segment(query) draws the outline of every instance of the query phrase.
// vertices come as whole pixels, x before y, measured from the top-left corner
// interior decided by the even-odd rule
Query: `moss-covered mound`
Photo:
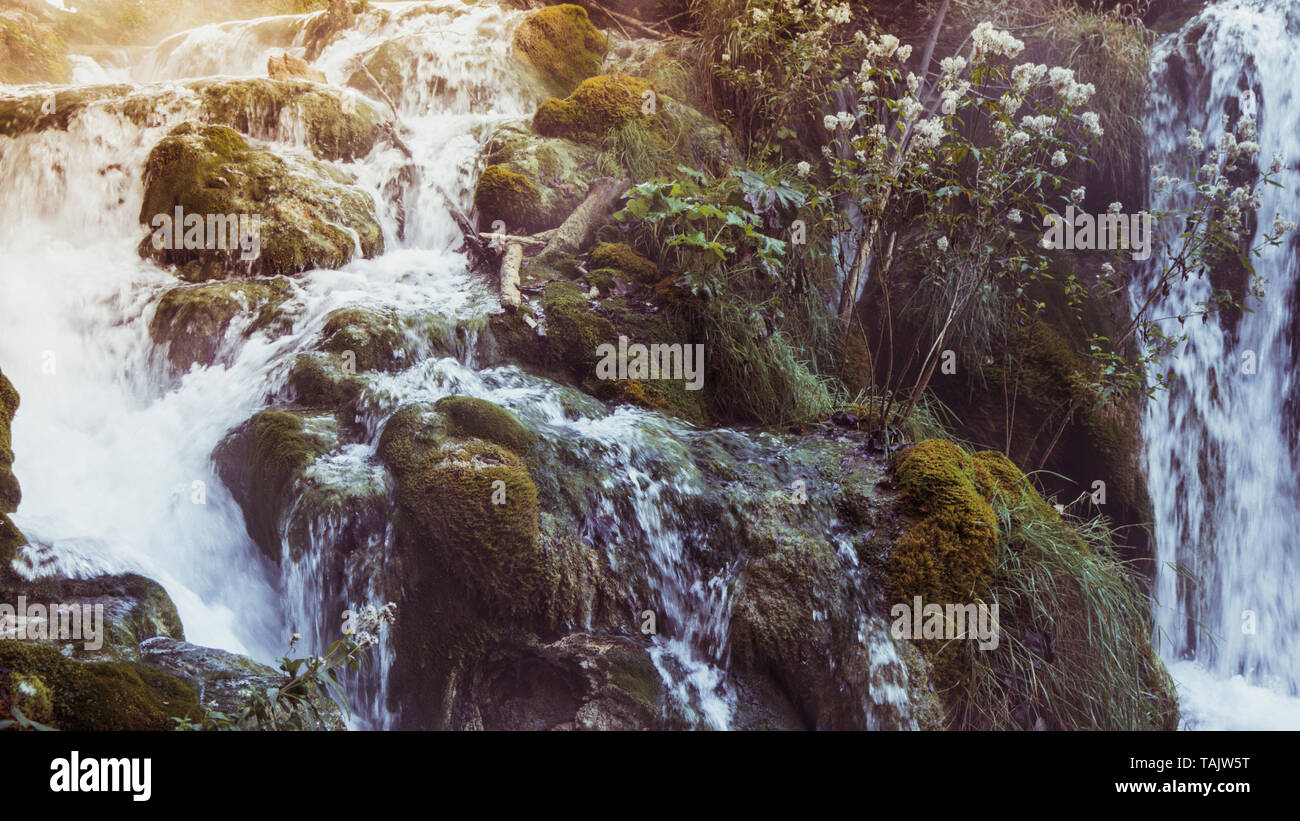
[[[563,139],[539,137],[524,125],[511,124],[496,132],[484,153],[487,165],[481,175],[475,194],[475,203],[486,229],[496,220],[503,221],[511,233],[533,232],[557,226],[581,203],[597,174],[596,149]]]
[[[533,124],[538,133],[548,137],[562,137],[579,142],[592,142],[602,139],[611,131],[631,121],[648,117],[643,107],[647,101],[646,94],[653,91],[649,82],[641,78],[618,74],[605,74],[585,79],[570,96],[564,99],[553,98],[544,102],[534,115]]]
[[[358,307],[337,309],[328,316],[321,333],[320,349],[344,358],[357,370],[395,371],[407,365],[404,348],[405,338],[404,331],[394,312]]]
[[[531,596],[538,591],[541,574],[541,554],[538,539],[538,493],[522,460],[504,448],[479,440],[471,440],[438,448],[408,472],[399,485],[398,499],[427,538],[427,549],[437,554],[437,562],[463,579],[471,579],[475,587],[504,612],[525,611],[533,607]]]
[[[178,287],[167,292],[159,302],[149,330],[155,345],[166,346],[166,357],[176,371],[187,371],[193,364],[208,365],[215,363],[222,349],[225,336],[235,318],[243,314],[252,314],[251,319],[242,330],[245,338],[261,330],[275,335],[289,330],[292,321],[280,308],[293,292],[287,280],[277,278],[264,280],[239,280]]]
[[[438,401],[434,408],[448,418],[450,432],[457,436],[477,438],[500,445],[518,455],[527,455],[533,447],[536,437],[521,425],[513,413],[489,401],[467,396],[449,396]]]
[[[286,121],[301,124],[309,147],[316,156],[330,160],[352,161],[365,157],[379,140],[388,135],[385,118],[364,99],[304,80],[274,80],[262,78],[245,78],[236,80],[209,81],[192,85],[202,101],[202,118],[207,122],[226,125],[256,138],[271,139],[283,134]]]
[[[52,648],[5,638],[0,643],[0,690],[6,698],[0,700],[0,721],[11,717],[3,707],[7,700],[13,700],[28,719],[62,730],[81,731],[116,730],[172,730],[172,717],[201,718],[196,687],[179,678],[139,663],[82,663],[68,659]]]
[[[914,596],[921,596],[926,603],[944,604],[980,601],[986,594],[995,568],[998,535],[996,515],[977,487],[974,460],[958,446],[946,440],[932,439],[906,451],[898,460],[895,470],[900,510],[913,518],[888,559],[890,602],[911,603]]]
[[[326,162],[279,157],[269,151],[252,148],[236,131],[224,126],[203,126],[187,122],[173,129],[150,153],[144,172],[145,193],[139,218],[152,232],[140,243],[141,254],[161,264],[182,266],[178,274],[189,281],[219,279],[231,275],[292,275],[313,267],[340,267],[351,259],[358,245],[366,258],[382,253],[383,239],[370,195],[353,186],[352,178]],[[255,241],[244,247],[242,229],[235,228],[239,218],[262,220]],[[185,223],[197,218],[196,225],[175,224],[175,212],[180,208]],[[164,218],[172,223],[171,237],[166,237]]]
[[[281,535],[286,511],[294,501],[304,471],[320,455],[330,450],[336,442],[333,416],[306,417],[276,409],[265,409],[226,436],[212,455],[219,474],[243,510],[249,534],[268,557],[278,562],[281,555]]]
[[[910,597],[920,595],[924,604],[983,604],[999,606],[997,646],[977,650],[969,640],[924,639],[918,643],[931,665],[932,677],[946,711],[945,726],[967,729],[1175,729],[1177,722],[1177,699],[1172,685],[1152,646],[1150,609],[1139,575],[1117,559],[1107,531],[1092,523],[1077,527],[1064,519],[1016,466],[1001,453],[985,451],[970,455],[946,440],[927,440],[900,455],[895,466],[899,508],[906,516],[905,528],[884,565],[889,604],[914,604]]]
[[[607,47],[607,38],[590,23],[586,9],[569,3],[546,7],[530,13],[516,30],[513,39],[514,50],[523,62],[538,71],[553,94],[567,95],[583,81],[599,72]]]
[[[540,231],[558,224],[562,217],[550,210],[542,208],[543,197],[540,189],[531,180],[503,165],[488,165],[481,174],[475,190],[474,205],[486,225],[499,220],[505,223],[508,229],[529,233]]]
[[[540,362],[536,336],[519,319],[509,323],[499,323],[495,331],[498,343],[516,346],[506,349],[506,356],[526,364],[547,366],[573,379],[583,390],[603,400],[631,403],[668,413],[697,424],[704,424],[709,418],[709,391],[687,389],[687,379],[628,379],[612,378],[597,367],[611,350],[600,347],[607,344],[617,349],[620,335],[627,336],[629,344],[657,344],[683,347],[691,342],[688,330],[681,321],[664,312],[654,311],[623,298],[612,298],[593,303],[586,290],[576,283],[554,282],[544,286],[542,305],[547,324],[545,354]]]

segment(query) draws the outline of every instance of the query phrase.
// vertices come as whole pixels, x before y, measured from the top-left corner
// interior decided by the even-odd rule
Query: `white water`
[[[1268,282],[1266,300],[1253,300],[1235,335],[1218,320],[1187,322],[1187,339],[1170,363],[1172,388],[1149,407],[1145,423],[1148,481],[1155,513],[1157,617],[1161,650],[1179,687],[1184,726],[1190,729],[1300,729],[1300,513],[1300,448],[1296,438],[1295,324],[1297,259],[1294,241],[1283,249],[1268,249],[1254,265]],[[1260,167],[1267,168],[1274,151],[1286,158],[1279,188],[1264,187],[1257,243],[1277,212],[1294,219],[1300,212],[1300,101],[1293,87],[1300,70],[1300,4],[1293,1],[1232,0],[1212,5],[1182,29],[1184,33],[1206,22],[1207,32],[1193,44],[1183,44],[1181,33],[1159,43],[1153,62],[1153,94],[1146,119],[1151,162],[1190,179],[1186,130],[1199,128],[1209,146],[1225,125],[1225,110],[1247,87],[1259,112]],[[1194,282],[1177,286],[1155,315],[1177,315],[1210,295],[1209,284]],[[1164,60],[1174,51],[1188,59],[1192,81],[1186,99]],[[1152,197],[1158,209],[1185,202],[1187,192]],[[1258,360],[1256,374],[1242,368],[1248,351]],[[1246,611],[1254,612],[1256,632],[1244,630]]]
[[[726,728],[732,723],[736,696],[727,672],[730,593],[738,569],[727,562],[708,570],[699,563],[704,528],[696,504],[707,489],[689,448],[700,437],[733,438],[766,460],[782,461],[780,444],[728,432],[704,433],[644,410],[606,408],[512,367],[481,368],[476,331],[497,302],[478,277],[469,275],[445,198],[468,210],[480,152],[494,125],[530,114],[539,99],[508,56],[510,35],[522,15],[491,3],[440,2],[380,4],[314,62],[333,84],[348,80],[351,58],[390,41],[412,53],[397,104],[411,156],[383,143],[363,160],[343,166],[376,198],[387,251],[381,257],[294,278],[292,332],[276,338],[242,336],[251,317],[241,318],[227,334],[217,364],[173,378],[148,336],[156,301],[177,283],[173,275],[138,257],[141,169],[149,151],[170,127],[195,115],[195,94],[177,81],[219,76],[264,76],[267,57],[285,51],[302,56],[307,15],[218,24],[173,36],[130,68],[103,69],[89,60],[77,61],[79,82],[131,81],[156,112],[147,127],[130,123],[112,101],[87,106],[66,129],[0,139],[0,245],[6,249],[0,280],[0,362],[23,399],[14,427],[15,469],[25,493],[16,522],[33,544],[22,552],[30,573],[139,572],[161,582],[177,603],[189,640],[271,661],[283,654],[291,632],[302,632],[304,648],[320,653],[336,633],[342,608],[401,599],[401,569],[391,565],[391,486],[375,455],[382,424],[401,406],[459,393],[486,398],[511,409],[599,490],[575,516],[585,541],[605,554],[625,593],[632,625],[641,607],[656,609],[671,628],[654,637],[651,655],[682,712],[698,727]],[[261,408],[288,399],[284,379],[296,353],[310,349],[331,310],[356,305],[390,309],[412,327],[404,370],[367,375],[359,413],[360,440],[342,444],[310,467],[314,502],[289,512],[286,532],[299,525],[305,537],[285,535],[279,567],[266,560],[246,535],[242,513],[212,469],[211,453],[224,436]],[[861,615],[859,633],[875,686],[863,708],[869,723],[907,722],[906,674],[882,621]],[[390,727],[399,720],[386,701],[386,675],[395,657],[386,641],[370,675],[350,682],[359,726]],[[305,152],[302,123],[287,114],[273,134],[253,134],[281,153]],[[860,587],[862,576],[847,542],[841,554]],[[390,190],[401,179],[402,230]],[[47,95],[47,88],[27,88],[17,95]]]

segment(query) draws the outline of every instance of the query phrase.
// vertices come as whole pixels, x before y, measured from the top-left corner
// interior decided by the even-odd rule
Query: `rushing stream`
[[[304,53],[308,15],[224,23],[184,32],[129,60],[77,63],[77,81],[127,83],[150,104],[151,120],[138,124],[107,103],[88,104],[63,130],[42,130],[13,139],[0,155],[4,304],[0,304],[0,360],[23,400],[13,431],[24,498],[15,521],[33,543],[20,555],[28,573],[138,572],[162,582],[178,606],[189,641],[275,660],[294,631],[317,653],[330,641],[343,608],[400,598],[400,572],[383,566],[393,535],[384,514],[366,518],[363,507],[391,510],[393,488],[375,456],[384,421],[401,406],[456,394],[484,397],[512,410],[553,448],[553,456],[601,489],[577,526],[584,540],[607,553],[630,602],[659,609],[670,628],[654,638],[651,656],[690,724],[726,729],[736,706],[727,672],[729,592],[736,568],[726,560],[699,564],[705,529],[697,509],[705,490],[694,452],[720,448],[771,467],[767,482],[789,483],[780,438],[696,430],[657,414],[630,408],[614,410],[516,368],[481,366],[479,333],[497,298],[469,272],[446,200],[468,209],[482,148],[495,125],[530,114],[539,100],[509,56],[510,34],[523,14],[488,3],[443,2],[379,4],[313,62],[335,84],[347,81],[353,57],[397,40],[418,55],[396,104],[409,156],[385,143],[348,168],[378,203],[387,253],[334,271],[311,271],[293,280],[291,332],[275,338],[242,334],[252,317],[237,320],[224,339],[217,364],[173,375],[150,341],[149,326],[158,300],[177,280],[138,255],[143,164],[153,144],[194,112],[193,92],[178,81],[217,76],[263,77],[269,55]],[[368,375],[357,420],[365,432],[360,442],[340,446],[310,466],[312,481],[332,502],[288,513],[307,546],[285,544],[279,567],[267,560],[248,537],[242,513],[215,472],[211,457],[221,438],[260,409],[284,398],[289,363],[315,340],[329,312],[353,304],[393,310],[412,331],[402,370]],[[859,637],[879,682],[861,711],[907,725],[906,675],[882,620],[868,614],[870,590],[860,589]],[[386,643],[365,680],[350,682],[361,727],[400,726],[384,690],[395,650]],[[285,154],[304,150],[303,124],[286,111],[277,129],[252,135]],[[832,534],[839,525],[813,498],[810,512]],[[359,538],[364,547],[341,560],[332,543]],[[860,574],[852,551],[841,545],[846,575]],[[398,204],[385,193],[399,177],[407,181]],[[15,93],[45,96],[49,89],[28,87]]]
[[[1300,729],[1300,495],[1300,430],[1294,370],[1300,333],[1296,318],[1299,261],[1294,240],[1281,248],[1269,248],[1254,264],[1268,284],[1264,301],[1251,300],[1238,325],[1226,317],[1186,323],[1187,340],[1171,363],[1171,389],[1150,406],[1144,426],[1159,564],[1156,583],[1160,648],[1179,687],[1184,723],[1190,729]],[[1208,145],[1243,111],[1257,110],[1262,168],[1276,151],[1285,159],[1277,187],[1264,187],[1256,244],[1277,212],[1293,218],[1300,210],[1300,100],[1293,85],[1300,70],[1300,4],[1289,0],[1229,0],[1211,6],[1157,46],[1153,62],[1153,90],[1147,117],[1151,164],[1164,164],[1165,171],[1190,180],[1196,165],[1188,158],[1188,129],[1199,129]],[[1160,316],[1180,313],[1210,296],[1207,282],[1180,283],[1158,309]],[[1155,207],[1178,205],[1186,190],[1154,195]]]

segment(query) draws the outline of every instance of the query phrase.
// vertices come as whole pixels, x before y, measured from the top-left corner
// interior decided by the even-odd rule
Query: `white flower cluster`
[[[1104,130],[1100,123],[1100,116],[1095,112],[1083,112],[1080,116],[1088,133],[1095,138],[1101,138],[1104,134]]]
[[[363,648],[375,645],[378,641],[377,633],[382,627],[395,621],[396,604],[390,601],[381,608],[370,605],[363,606],[356,614],[352,635],[356,644]]]
[[[1015,94],[1023,96],[1035,85],[1041,82],[1047,74],[1048,66],[1041,64],[1026,63],[1015,66],[1011,71],[1012,89]]]
[[[936,241],[936,245],[940,252],[946,252],[949,247],[949,242],[947,238],[940,236]]]
[[[963,81],[948,84],[941,90],[941,110],[943,114],[950,115],[955,112],[957,103],[971,90],[971,84],[969,81],[961,80]]]
[[[1021,119],[1021,127],[1026,130],[1045,136],[1050,135],[1055,127],[1057,122],[1056,118],[1046,114],[1035,116],[1026,116]]]
[[[889,34],[882,34],[873,42],[868,43],[866,50],[869,59],[878,61],[882,61],[897,57],[898,62],[903,63],[910,58],[912,50],[910,45],[900,45],[900,41],[896,36]]]
[[[809,162],[805,161],[800,161],[796,167],[796,172],[800,178],[807,178],[811,171],[811,166]]]
[[[1281,214],[1277,214],[1274,218],[1272,226],[1272,230],[1275,235],[1279,235],[1283,233],[1288,233],[1296,230],[1297,226],[1297,222],[1284,218]]]
[[[965,58],[959,56],[947,57],[943,58],[940,63],[941,72],[946,77],[952,77],[963,71],[966,67],[967,63]]]
[[[916,122],[911,145],[921,150],[931,150],[938,147],[941,143],[944,135],[944,127],[941,119],[936,117]]]
[[[1060,167],[1064,166],[1068,163],[1068,159],[1065,153],[1061,148],[1055,151],[1051,157],[1051,164],[1055,167]]]
[[[843,3],[830,7],[826,13],[827,18],[834,24],[846,24],[850,22],[852,17],[849,5],[848,3]]]
[[[971,65],[978,65],[991,55],[1003,56],[1009,59],[1015,59],[1024,49],[1024,42],[1015,38],[1008,32],[995,29],[992,23],[986,21],[979,24],[972,32],[971,37],[973,44],[971,60]]]
[[[1189,129],[1187,140],[1189,149],[1194,152],[1201,152],[1204,148],[1204,143],[1200,131],[1196,129]]]
[[[1094,85],[1090,83],[1082,84],[1075,80],[1073,70],[1062,67],[1054,67],[1049,70],[1048,74],[1050,83],[1061,101],[1067,105],[1076,108],[1086,104],[1091,98],[1096,90]]]

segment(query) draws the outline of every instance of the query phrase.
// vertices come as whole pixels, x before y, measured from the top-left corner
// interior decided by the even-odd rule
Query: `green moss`
[[[292,322],[279,308],[292,294],[287,280],[274,279],[265,281],[231,281],[179,287],[167,292],[159,302],[149,328],[151,338],[156,345],[166,345],[166,358],[178,372],[188,370],[192,364],[210,365],[215,362],[225,335],[233,319],[243,312],[256,312],[254,318],[244,331],[245,338],[261,330],[277,335],[289,330]]]
[[[606,268],[620,271],[625,279],[645,285],[652,285],[661,278],[658,266],[625,243],[600,243],[589,253],[589,267],[596,269]]]
[[[567,99],[549,99],[540,106],[534,116],[533,124],[538,133],[550,137],[562,137],[579,142],[593,142],[601,139],[613,129],[621,128],[625,123],[646,116],[642,110],[645,93],[653,90],[648,82],[639,78],[614,73],[587,78]]]
[[[56,729],[75,731],[122,730],[167,730],[172,728],[171,716],[182,716],[194,719],[200,716],[197,689],[181,679],[138,663],[82,663],[66,658],[54,649],[15,640],[0,640],[0,668],[11,672],[0,676],[0,688],[12,693],[17,685],[13,674],[29,679],[36,678],[43,686],[49,720]]]
[[[467,396],[449,396],[438,401],[434,407],[449,418],[449,429],[456,436],[477,438],[500,445],[521,456],[526,455],[532,450],[536,437],[521,425],[513,413],[489,401]]]
[[[596,351],[599,344],[617,341],[617,335],[611,322],[606,318],[593,314],[585,291],[575,283],[557,282],[546,286],[542,298],[542,304],[548,327],[548,343],[556,360],[567,363],[578,374],[593,373],[598,360]]]
[[[516,30],[513,39],[513,47],[523,61],[538,71],[554,94],[567,95],[581,82],[599,71],[608,44],[605,36],[592,25],[584,8],[571,4],[561,4],[543,8],[529,14]]]
[[[522,460],[502,447],[473,439],[465,443],[445,446],[432,452],[401,481],[397,499],[414,518],[428,538],[427,547],[453,572],[472,580],[477,590],[502,612],[526,612],[534,606],[531,596],[537,591],[541,575],[541,556],[538,539],[538,494]]]
[[[333,443],[331,437],[319,429],[309,428],[300,416],[280,410],[268,409],[260,412],[222,441],[214,455],[219,473],[244,511],[248,533],[268,557],[279,562],[281,550],[281,526],[285,510],[293,501],[295,487],[305,469],[320,455],[328,451]]]
[[[140,253],[160,264],[182,266],[177,275],[191,281],[234,275],[291,275],[313,267],[338,268],[351,259],[359,243],[363,256],[371,257],[383,252],[383,239],[371,196],[353,185],[351,176],[327,163],[294,157],[283,158],[267,150],[253,149],[242,136],[229,127],[180,124],[152,149],[144,167],[145,192],[139,218],[151,231],[141,242]],[[260,249],[255,258],[244,261],[237,231],[226,231],[225,248],[184,248],[184,226],[174,226],[171,247],[154,248],[155,239],[165,240],[154,219],[162,214],[172,219],[178,206],[185,215],[199,215],[214,229],[218,218],[260,217]],[[221,237],[203,237],[215,246]]]
[[[0,514],[9,513],[15,511],[21,499],[21,493],[18,482],[11,469],[15,458],[12,448],[11,426],[19,404],[19,396],[12,384],[0,370]],[[4,536],[0,536],[1,549]],[[4,554],[0,548],[0,557]]]
[[[348,373],[343,358],[323,353],[310,352],[301,354],[295,358],[288,377],[287,383],[297,407],[342,411],[356,403],[365,387],[364,380],[354,373]]]
[[[350,307],[336,310],[328,316],[322,331],[321,349],[346,358],[359,370],[394,371],[406,366],[405,345],[405,333],[393,312]]]
[[[474,205],[485,224],[501,219],[508,227],[528,232],[536,232],[550,226],[542,207],[542,195],[536,186],[524,176],[499,165],[489,165],[481,174],[475,190]]]
[[[921,596],[926,604],[964,603],[981,600],[987,593],[994,569],[999,536],[995,514],[977,487],[973,459],[953,443],[932,438],[904,452],[895,465],[895,479],[899,489],[898,503],[901,510],[912,518],[887,562],[889,601],[911,603],[914,596]]]
[[[385,134],[382,116],[364,100],[343,94],[332,88],[303,80],[274,80],[263,78],[244,78],[203,83],[195,86],[203,105],[202,117],[207,121],[227,125],[239,131],[256,136],[271,136],[280,133],[286,120],[296,120],[302,123],[307,143],[315,155],[330,160],[353,161],[365,157]]]
[[[400,477],[408,473],[423,461],[428,453],[443,443],[449,436],[446,417],[429,404],[417,404],[402,407],[389,418],[380,437],[378,451],[380,458],[393,473]]]

